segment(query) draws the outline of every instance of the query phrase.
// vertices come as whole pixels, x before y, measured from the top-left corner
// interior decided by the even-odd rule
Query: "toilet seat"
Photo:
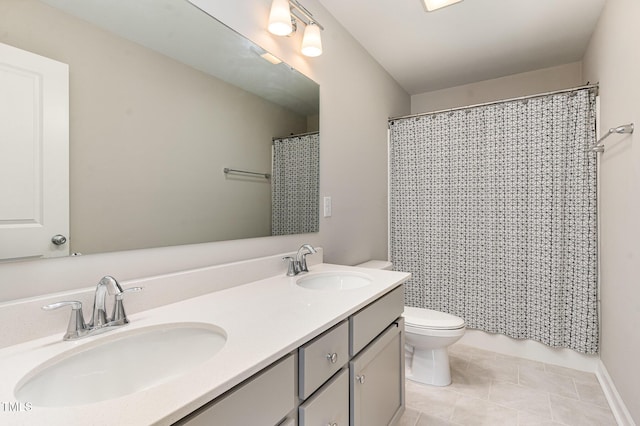
[[[413,329],[444,330],[457,330],[465,327],[465,323],[462,318],[446,313],[428,309],[405,306],[403,316],[405,319],[405,327]]]

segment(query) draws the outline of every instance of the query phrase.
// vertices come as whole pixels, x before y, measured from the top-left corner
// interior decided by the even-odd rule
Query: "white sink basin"
[[[25,376],[14,389],[17,401],[28,402],[34,406],[53,407],[73,406],[97,402],[119,397],[147,389],[181,375],[205,361],[222,349],[226,341],[226,333],[220,328],[205,323],[176,323],[142,328],[117,335],[105,335],[96,341],[62,354],[44,363]]]
[[[318,290],[347,290],[359,288],[369,285],[373,281],[368,275],[352,272],[328,272],[326,273],[319,273],[301,278],[296,281],[297,285],[307,289]]]

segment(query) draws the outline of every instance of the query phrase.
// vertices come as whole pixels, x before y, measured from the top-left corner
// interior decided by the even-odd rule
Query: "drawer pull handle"
[[[328,423],[327,426],[338,426],[338,423],[336,422],[332,422],[334,423]]]
[[[365,382],[365,375],[356,375],[355,379],[361,384],[364,384]]]
[[[331,363],[334,364],[336,363],[338,358],[338,354],[334,352],[335,353],[328,353],[326,356],[327,360]]]

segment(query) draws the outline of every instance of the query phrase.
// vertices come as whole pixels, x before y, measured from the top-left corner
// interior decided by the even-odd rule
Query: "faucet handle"
[[[82,309],[82,303],[79,301],[62,301],[42,306],[43,311],[44,310],[53,310],[66,306],[71,306],[73,311],[74,310],[78,310]]]
[[[296,275],[296,267],[295,269],[296,262],[294,258],[290,256],[287,256],[282,258],[282,260],[287,261],[288,261],[288,269],[286,275],[287,276],[292,277]]]
[[[71,306],[72,310],[68,325],[67,330],[62,340],[69,340],[77,338],[87,330],[83,315],[81,302],[77,301],[62,301],[55,303],[49,304],[42,307],[43,310],[54,310],[66,306]]]
[[[125,293],[130,292],[136,292],[141,291],[144,287],[132,287],[127,289],[120,291],[115,295],[115,302],[111,319],[111,323],[121,324],[126,324],[129,322],[126,315],[123,304],[123,298]]]
[[[116,300],[122,300],[124,295],[124,293],[131,292],[137,292],[143,290],[143,287],[130,287],[132,288],[125,289],[119,292],[115,295]]]

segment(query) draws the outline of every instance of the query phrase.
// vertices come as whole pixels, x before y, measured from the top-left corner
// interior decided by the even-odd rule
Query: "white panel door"
[[[51,239],[58,234],[68,239],[69,227],[69,98],[68,65],[0,43],[0,261],[14,259],[69,255],[68,242],[57,245]]]

